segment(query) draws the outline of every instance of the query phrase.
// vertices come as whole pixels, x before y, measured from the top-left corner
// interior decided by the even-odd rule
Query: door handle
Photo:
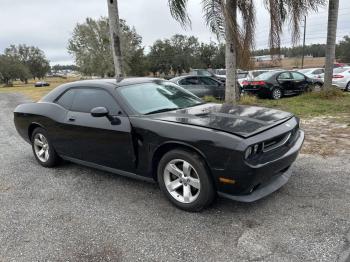
[[[67,119],[71,122],[74,122],[76,120],[75,117],[71,116]]]

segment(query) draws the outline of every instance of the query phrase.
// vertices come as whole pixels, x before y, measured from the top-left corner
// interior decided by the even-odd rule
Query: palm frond
[[[204,14],[204,18],[206,22],[207,25],[213,33],[217,35],[218,40],[223,39],[224,39],[225,35],[225,22],[223,1],[221,0],[202,0],[203,10]]]
[[[191,26],[191,21],[187,11],[187,4],[188,0],[168,0],[168,3],[172,17],[176,20],[185,28],[188,26]]]
[[[240,56],[238,58],[240,62],[240,66],[243,68],[249,68],[251,62],[250,58],[251,54],[251,51],[254,47],[256,18],[255,13],[255,6],[253,0],[238,0],[238,9],[240,12],[242,23],[242,28],[241,30],[242,38],[238,46],[240,49],[238,53]]]

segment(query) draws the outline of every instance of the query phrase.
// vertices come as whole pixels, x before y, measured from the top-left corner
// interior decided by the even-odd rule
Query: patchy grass
[[[341,116],[350,114],[350,92],[345,93],[339,90],[330,89],[332,90],[318,92],[306,93],[298,96],[286,97],[279,100],[261,99],[254,96],[247,95],[243,95],[239,103],[243,105],[254,105],[278,109],[291,112],[302,118],[307,118],[321,116],[340,116],[339,121],[342,121]],[[223,103],[211,97],[204,97],[205,101]]]
[[[36,81],[32,80],[29,81],[27,85],[23,83],[18,81],[14,82],[14,83],[13,87],[0,87],[0,93],[20,93],[26,96],[34,101],[38,101],[39,100],[49,92],[56,87],[62,84],[78,80],[78,79],[74,78],[70,78],[66,79],[62,78],[47,78],[43,80],[51,84],[50,85],[49,87],[34,87],[34,85]]]

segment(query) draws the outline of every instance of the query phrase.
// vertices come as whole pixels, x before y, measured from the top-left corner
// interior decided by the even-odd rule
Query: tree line
[[[344,36],[343,40],[339,41],[336,45],[336,57],[339,62],[350,62],[350,36]],[[326,44],[313,44],[305,46],[305,54],[314,57],[325,57],[326,53]],[[280,50],[280,54],[286,57],[297,57],[302,56],[303,52],[303,46],[296,46],[294,47],[282,47]],[[261,50],[256,50],[252,52],[253,56],[270,55],[270,49],[259,49]]]
[[[0,55],[0,82],[4,83],[8,86],[11,85],[13,80],[19,79],[27,84],[29,78],[42,78],[48,73],[50,69],[50,65],[43,51],[37,47],[24,45],[12,45],[4,50],[4,54]]]

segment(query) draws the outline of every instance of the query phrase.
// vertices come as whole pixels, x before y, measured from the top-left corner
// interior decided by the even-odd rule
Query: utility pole
[[[123,65],[123,59],[121,49],[121,34],[119,21],[118,2],[117,0],[107,0],[108,6],[109,19],[110,33],[111,46],[115,69],[115,74],[117,82],[121,81],[124,76]]]
[[[304,16],[304,33],[303,40],[302,55],[302,62],[301,67],[304,68],[304,64],[305,50],[306,33],[306,16]]]

